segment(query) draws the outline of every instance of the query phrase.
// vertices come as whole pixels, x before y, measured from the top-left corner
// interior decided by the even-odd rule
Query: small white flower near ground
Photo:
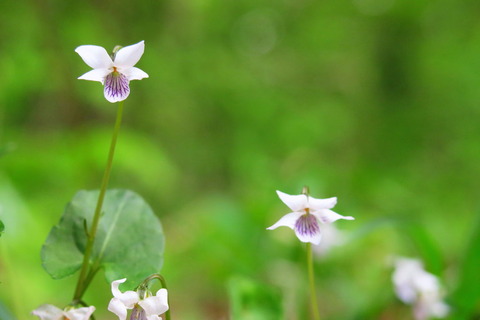
[[[42,320],[62,320],[66,319],[75,320],[88,320],[92,314],[95,310],[94,306],[78,308],[72,308],[60,309],[53,305],[45,304],[36,309],[32,311],[32,315],[38,316]]]
[[[449,306],[443,302],[443,293],[438,278],[434,275],[425,271],[422,263],[419,259],[401,258],[397,258],[395,262],[395,269],[392,278],[396,295],[403,302],[413,306],[413,312],[416,320],[425,320],[432,317],[439,318],[445,317],[449,311]]]
[[[111,288],[113,296],[109,304],[108,310],[117,315],[119,320],[126,320],[128,310],[133,309],[130,319],[153,320],[161,320],[160,315],[164,313],[169,309],[168,302],[168,293],[166,289],[159,289],[154,297],[148,290],[140,294],[136,291],[127,291],[122,293],[119,289],[119,285],[127,280],[125,279],[112,281]]]

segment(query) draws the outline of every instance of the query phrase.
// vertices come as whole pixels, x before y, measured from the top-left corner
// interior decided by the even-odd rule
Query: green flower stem
[[[139,286],[140,287],[147,288],[150,281],[156,279],[160,281],[163,288],[168,290],[165,279],[162,275],[158,274],[152,274],[143,281]],[[170,311],[170,306],[169,304],[169,308],[165,313],[165,320],[171,320]]]
[[[313,261],[312,254],[312,244],[310,243],[306,243],[307,255],[307,263],[308,273],[310,292],[310,296],[311,302],[310,300],[312,315],[314,320],[320,320],[319,309],[318,309],[316,293],[314,277]]]
[[[109,151],[107,163],[103,177],[100,191],[90,230],[87,235],[88,237],[82,265],[73,300],[78,302],[82,297],[97,270],[90,270],[88,278],[86,273],[89,271],[90,259],[101,214],[102,207],[110,176],[117,139],[122,119],[124,101],[120,101],[118,104],[117,115]]]

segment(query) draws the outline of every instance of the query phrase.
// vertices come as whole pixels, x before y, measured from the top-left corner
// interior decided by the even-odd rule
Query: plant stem
[[[311,243],[306,243],[307,255],[307,263],[308,273],[310,292],[310,300],[312,315],[314,320],[320,320],[320,317],[317,302],[314,277],[313,263],[312,254],[312,247]]]
[[[73,300],[81,300],[82,297],[92,279],[89,277],[88,282],[86,281],[87,273],[89,268],[90,260],[97,230],[101,214],[102,207],[110,176],[117,139],[122,119],[124,101],[119,101],[118,106],[116,120],[113,133],[109,151],[107,163],[103,177],[100,191],[90,230],[87,236],[87,242],[85,250],[84,257]],[[96,270],[92,273],[95,274]]]
[[[159,280],[161,282],[162,288],[167,289],[167,285],[165,279],[162,275],[158,274],[153,274],[148,277],[141,283],[139,287],[148,287],[149,282],[155,279]],[[170,311],[170,305],[169,308],[165,313],[165,320],[171,320]]]

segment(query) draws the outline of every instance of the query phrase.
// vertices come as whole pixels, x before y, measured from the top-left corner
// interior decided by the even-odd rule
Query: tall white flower
[[[136,291],[127,291],[122,293],[119,289],[119,285],[125,282],[126,278],[123,279],[112,281],[111,288],[113,296],[109,304],[108,310],[117,315],[119,320],[126,320],[128,310],[133,309],[129,320],[161,320],[160,315],[164,313],[169,309],[168,302],[168,293],[166,289],[162,289],[158,290],[155,296],[152,296],[150,292],[146,291],[140,294]]]
[[[148,77],[148,74],[138,68],[134,67],[144,53],[144,40],[136,44],[121,48],[114,55],[113,60],[104,48],[96,45],[81,45],[74,50],[79,54],[86,64],[94,69],[79,77],[79,79],[101,82],[104,86],[104,94],[106,99],[110,102],[115,102],[125,100],[128,96],[130,92],[129,83],[132,80],[140,80]]]
[[[440,284],[438,278],[434,275],[424,270],[422,262],[416,259],[402,258],[398,258],[395,262],[395,269],[392,277],[397,297],[403,302],[414,306],[414,316],[416,320],[425,320],[432,317],[441,318],[445,317],[449,311],[449,306],[442,301],[443,296]]]
[[[60,309],[53,305],[45,304],[36,309],[32,311],[32,315],[38,316],[42,320],[62,320],[66,319],[75,320],[88,320],[92,314],[95,310],[94,306],[78,308],[70,308]]]
[[[279,197],[293,212],[289,213],[284,216],[267,230],[272,230],[282,226],[286,226],[294,230],[297,237],[303,242],[309,242],[318,245],[320,242],[322,237],[320,223],[325,224],[333,223],[335,221],[339,219],[354,220],[354,218],[350,216],[343,216],[329,209],[334,207],[337,201],[336,197],[324,199],[316,199],[305,194],[297,195],[289,195],[279,191],[276,191]]]

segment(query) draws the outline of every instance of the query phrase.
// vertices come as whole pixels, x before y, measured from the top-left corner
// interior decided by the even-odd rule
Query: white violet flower
[[[438,278],[434,275],[424,270],[422,262],[416,259],[402,258],[398,258],[395,262],[395,269],[392,278],[395,288],[395,292],[398,298],[403,302],[407,304],[413,305],[414,317],[417,320],[424,320],[432,317],[439,318],[445,317],[449,311],[449,306],[442,301],[443,296]]]
[[[339,219],[354,220],[354,218],[350,216],[343,216],[329,209],[334,207],[337,201],[336,197],[324,199],[316,199],[305,194],[297,195],[289,195],[279,191],[276,191],[279,197],[293,212],[289,213],[284,216],[267,230],[272,230],[282,226],[286,226],[294,230],[297,237],[303,242],[309,242],[318,245],[320,242],[322,237],[320,223],[329,224]]]
[[[161,320],[160,315],[164,313],[169,309],[168,302],[168,295],[167,290],[163,288],[157,291],[156,295],[152,296],[150,292],[146,291],[142,294],[136,291],[127,291],[122,293],[119,289],[119,285],[125,282],[126,278],[123,279],[112,281],[111,288],[113,296],[108,306],[108,310],[117,315],[119,320],[126,320],[127,314],[127,310],[133,309],[129,320]]]
[[[88,320],[92,314],[95,310],[94,306],[78,308],[65,308],[64,310],[60,309],[53,305],[45,304],[36,309],[32,311],[32,315],[38,316],[42,320],[62,320],[66,319],[75,320]]]
[[[76,48],[75,50],[89,67],[94,69],[77,78],[80,79],[101,82],[104,86],[104,94],[106,99],[110,102],[115,102],[125,100],[128,96],[130,92],[129,83],[132,80],[140,80],[148,77],[148,74],[138,68],[134,67],[144,53],[144,41],[120,49],[113,55],[113,60],[104,48],[96,45],[83,45]]]

